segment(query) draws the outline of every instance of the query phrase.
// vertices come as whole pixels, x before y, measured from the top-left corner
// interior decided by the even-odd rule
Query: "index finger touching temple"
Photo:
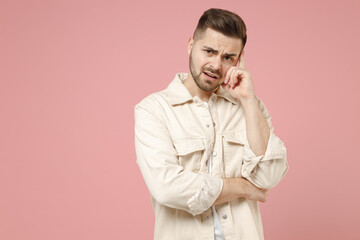
[[[244,48],[241,52],[239,61],[238,66],[243,69],[245,69],[245,65],[244,52]]]

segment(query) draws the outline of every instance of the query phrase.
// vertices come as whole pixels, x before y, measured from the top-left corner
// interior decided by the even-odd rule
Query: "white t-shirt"
[[[213,213],[214,217],[214,230],[215,240],[225,240],[225,236],[224,235],[220,224],[218,215],[216,211],[215,206],[212,206]],[[209,174],[211,174],[212,160],[212,154],[210,154],[210,157],[208,161],[208,170]],[[208,107],[208,103],[206,102],[203,103],[206,105],[207,109]]]

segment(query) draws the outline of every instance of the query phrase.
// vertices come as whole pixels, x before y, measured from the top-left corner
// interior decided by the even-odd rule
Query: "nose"
[[[221,57],[219,56],[217,56],[213,58],[211,63],[210,64],[211,67],[215,70],[219,70],[221,67]]]

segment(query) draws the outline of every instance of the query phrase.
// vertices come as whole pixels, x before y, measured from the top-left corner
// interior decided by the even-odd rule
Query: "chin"
[[[204,91],[209,92],[215,91],[214,90],[219,87],[219,84],[214,82],[211,82],[207,80],[206,80],[201,84],[202,86],[202,88],[200,88]]]

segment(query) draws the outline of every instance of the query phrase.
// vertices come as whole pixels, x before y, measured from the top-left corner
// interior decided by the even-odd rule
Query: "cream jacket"
[[[135,106],[135,145],[138,165],[147,186],[150,191],[155,218],[154,239],[159,240],[214,239],[214,222],[211,206],[220,194],[223,186],[222,178],[241,177],[245,178],[258,187],[268,189],[273,188],[284,176],[288,169],[286,154],[286,149],[283,143],[273,132],[269,114],[263,103],[259,100],[262,111],[270,128],[270,137],[265,155],[256,156],[250,148],[246,134],[245,116],[240,102],[231,97],[229,93],[220,87],[217,92],[212,94],[208,103],[210,112],[197,96],[192,96],[182,82],[188,75],[184,73],[178,73],[167,89],[150,95]],[[215,205],[226,240],[259,240],[264,239],[261,219],[258,202],[242,198],[227,203]],[[211,153],[213,157],[212,168],[212,174],[208,174],[207,163]]]

